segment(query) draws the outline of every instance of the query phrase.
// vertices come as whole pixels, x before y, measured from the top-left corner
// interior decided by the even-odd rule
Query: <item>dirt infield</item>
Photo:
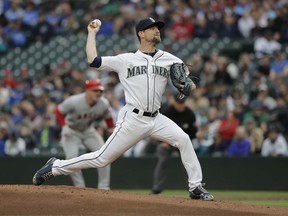
[[[169,215],[174,216],[180,215],[219,216],[236,216],[241,215],[245,216],[268,215],[288,215],[287,208],[282,208],[263,206],[248,205],[231,203],[227,201],[216,200],[212,202],[207,202],[177,197],[173,197],[137,194],[115,191],[106,191],[89,188],[82,189],[69,186],[46,186],[18,185],[0,185],[0,215],[99,215],[104,216],[108,215],[117,216],[151,216],[165,216]]]

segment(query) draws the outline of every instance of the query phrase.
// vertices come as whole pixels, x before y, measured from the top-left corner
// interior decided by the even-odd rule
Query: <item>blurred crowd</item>
[[[257,59],[251,58],[251,53],[242,53],[236,61],[216,51],[209,53],[192,53],[185,61],[189,66],[191,77],[197,85],[196,92],[185,101],[186,105],[195,112],[197,131],[193,144],[198,155],[221,156],[287,156],[288,120],[288,59],[283,49],[288,40],[288,4],[286,0],[257,0],[253,1],[243,0],[188,0],[184,1],[158,0],[73,1],[25,0],[1,0],[0,5],[0,57],[15,47],[24,48],[38,40],[46,42],[56,35],[86,33],[86,24],[95,18],[101,18],[102,24],[99,34],[108,37],[114,34],[124,35],[135,35],[135,24],[139,18],[151,16],[166,21],[166,27],[161,36],[176,41],[189,41],[197,37],[205,39],[244,38],[254,41],[253,54]],[[54,145],[58,145],[61,130],[55,119],[54,112],[56,105],[72,94],[83,92],[85,79],[96,77],[100,79],[106,87],[105,94],[112,106],[115,120],[119,110],[126,102],[116,73],[99,74],[87,66],[87,70],[83,71],[73,68],[68,60],[56,67],[45,65],[39,73],[39,78],[35,79],[29,72],[29,68],[23,67],[19,76],[15,76],[12,69],[1,65],[0,100],[0,155],[25,155],[25,151],[37,148],[49,148]],[[145,140],[139,144],[144,155],[153,154],[155,141]],[[170,85],[163,101],[163,108],[169,104],[168,98],[176,92]],[[171,50],[171,47],[165,47],[171,52],[181,55],[181,50]],[[95,124],[96,129],[102,131],[101,124]]]

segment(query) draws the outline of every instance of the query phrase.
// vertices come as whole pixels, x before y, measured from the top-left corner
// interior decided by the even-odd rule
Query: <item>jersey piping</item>
[[[156,86],[155,88],[156,84],[156,76],[157,76],[155,73],[154,80],[154,92],[153,96],[154,94],[153,98],[152,111],[153,112],[154,112],[153,107],[154,109],[155,101],[155,93],[156,91],[155,90]],[[163,51],[162,54],[155,58],[154,63],[155,61],[155,67],[157,67],[156,61],[165,54],[164,53]]]

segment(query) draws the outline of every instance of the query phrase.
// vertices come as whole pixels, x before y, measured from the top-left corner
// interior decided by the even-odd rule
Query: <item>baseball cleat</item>
[[[214,199],[213,195],[211,194],[200,185],[201,186],[199,186],[192,191],[190,193],[190,198],[193,199],[198,199],[206,201],[213,201]]]
[[[52,166],[54,162],[56,159],[54,156],[47,161],[45,165],[34,174],[32,181],[34,185],[40,185],[44,183],[46,181],[54,177],[52,173]]]
[[[159,190],[152,190],[150,194],[151,195],[157,195],[161,193],[163,191]]]

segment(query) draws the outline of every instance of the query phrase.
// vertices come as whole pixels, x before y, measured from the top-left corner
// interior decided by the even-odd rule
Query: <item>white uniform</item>
[[[80,94],[71,96],[61,103],[58,107],[59,112],[65,116],[65,125],[62,129],[61,140],[66,158],[67,159],[73,158],[79,156],[79,148],[82,143],[85,147],[92,152],[99,150],[104,144],[104,141],[100,134],[95,130],[94,125],[95,121],[100,121],[111,117],[109,102],[105,98],[101,97],[95,105],[91,107],[88,104],[85,98],[85,92]],[[110,189],[110,165],[98,169],[98,189]],[[74,185],[80,187],[85,187],[85,182],[81,171],[77,171],[79,172],[71,173],[70,175]]]
[[[148,116],[143,116],[144,112],[157,113],[160,107],[162,99],[170,74],[170,66],[176,62],[182,62],[180,59],[164,51],[158,50],[153,57],[145,54],[138,50],[136,53],[129,53],[108,57],[102,57],[102,63],[98,70],[103,71],[116,71],[119,75],[119,77],[124,89],[127,104],[123,107],[119,113],[115,129],[112,135],[108,139],[103,147],[98,151],[90,153],[68,160],[56,160],[53,164],[52,172],[54,176],[61,175],[67,175],[76,171],[89,168],[102,167],[112,162],[124,153],[129,148],[144,138],[148,136],[168,143],[175,147],[179,148],[183,164],[188,174],[189,190],[191,191],[201,184],[202,178],[202,171],[198,160],[189,137],[178,125],[168,118],[160,113],[158,115]],[[94,61],[91,65],[93,67]]]

